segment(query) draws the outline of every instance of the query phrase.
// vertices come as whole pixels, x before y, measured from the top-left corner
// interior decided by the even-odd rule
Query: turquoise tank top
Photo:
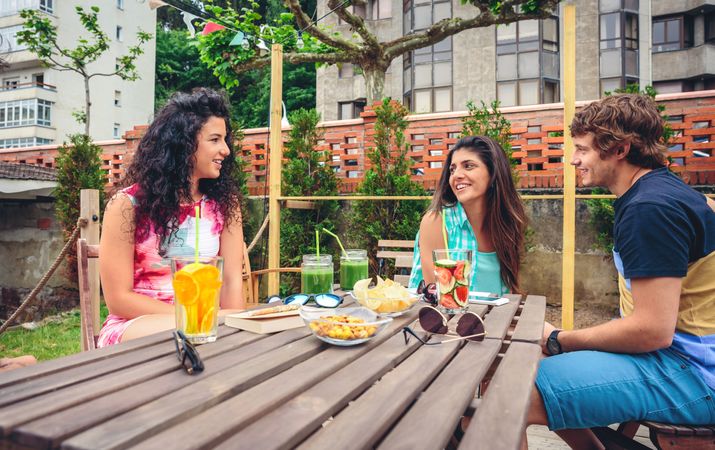
[[[455,206],[443,209],[448,237],[449,247],[455,249],[473,249],[472,262],[472,267],[476,269],[472,271],[472,277],[469,291],[496,293],[502,295],[510,292],[501,279],[499,262],[496,252],[479,252],[476,237],[461,204],[457,203]],[[409,288],[416,288],[423,277],[419,245],[419,231],[415,239],[412,270],[409,284]]]

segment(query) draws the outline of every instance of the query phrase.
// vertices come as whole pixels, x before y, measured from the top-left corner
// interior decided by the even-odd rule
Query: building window
[[[620,88],[624,88],[629,84],[638,83],[639,72],[638,61],[638,39],[639,35],[638,26],[638,0],[600,0],[599,7],[600,15],[599,19],[600,25],[600,65],[601,93]]]
[[[559,25],[556,16],[541,21],[529,20],[498,26],[496,30],[497,52],[497,97],[502,106],[525,105],[560,102],[559,82],[560,78],[559,33]]]
[[[653,31],[652,44],[653,52],[659,52],[673,50],[677,50],[692,47],[693,39],[693,33],[692,18],[688,16],[676,16],[678,17],[656,18],[653,21]]]
[[[5,128],[19,126],[36,125],[47,126],[51,126],[51,113],[52,103],[48,101],[39,99],[22,100],[6,102],[0,102],[0,128]]]
[[[114,123],[113,126],[113,136],[115,139],[119,139],[120,137],[120,129],[121,127],[119,123]]]
[[[9,77],[11,78],[7,78],[3,79],[3,86],[5,90],[17,89],[20,79],[19,77]]]
[[[359,118],[361,113],[363,112],[366,104],[366,100],[362,99],[348,102],[338,102],[338,119],[343,120]]]
[[[114,93],[114,106],[119,107],[121,107],[121,91],[115,90]]]
[[[49,13],[53,13],[53,4],[54,0],[40,0],[39,5],[39,9],[45,12]]]
[[[369,16],[372,20],[376,20],[387,19],[392,17],[391,0],[371,0],[368,4]]]
[[[25,45],[21,45],[17,43],[16,33],[22,30],[23,26],[21,25],[12,26],[0,29],[0,52],[5,53],[13,52],[23,50],[27,48]]]
[[[118,9],[123,10],[124,8],[124,0],[116,0],[116,5]]]
[[[452,111],[452,87],[453,83],[452,62],[452,38],[449,37],[433,45],[421,48],[404,55],[403,60],[403,103],[413,112],[420,113]],[[404,2],[404,11],[407,22],[404,27],[410,31],[424,29],[445,18],[451,17],[451,2],[439,0],[416,0]]]
[[[22,138],[0,139],[0,149],[17,148],[28,147],[51,144],[53,141],[50,139],[41,138],[37,137],[25,137],[27,138]]]
[[[705,15],[705,42],[715,42],[715,11]]]
[[[123,29],[121,26],[117,26],[116,29],[116,40],[120,42],[123,42]]]
[[[39,73],[37,74],[33,74],[32,77],[33,84],[40,87],[44,87],[45,86],[44,79],[44,75],[43,73]]]

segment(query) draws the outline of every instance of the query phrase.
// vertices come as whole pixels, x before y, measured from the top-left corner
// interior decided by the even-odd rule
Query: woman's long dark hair
[[[510,290],[519,293],[519,267],[524,244],[524,236],[528,221],[522,202],[516,191],[511,174],[511,167],[503,150],[497,142],[487,136],[469,136],[460,139],[451,150],[447,156],[444,167],[429,210],[440,215],[445,207],[453,207],[458,201],[449,183],[451,166],[454,153],[459,150],[473,151],[487,167],[490,177],[489,187],[486,193],[486,215],[484,223],[495,247],[499,261],[501,279]]]
[[[214,200],[219,213],[223,216],[225,226],[240,218],[240,193],[234,173],[237,168],[233,146],[228,105],[224,97],[211,89],[199,88],[190,93],[178,93],[172,96],[166,105],[157,115],[140,142],[120,187],[137,184],[134,227],[134,235],[138,243],[144,241],[152,229],[159,237],[159,253],[163,254],[167,243],[174,237],[179,225],[180,203],[191,203],[191,176],[193,172],[199,132],[210,117],[224,118],[227,132],[226,141],[230,154],[223,160],[219,177],[215,179],[200,179],[198,190],[209,199]]]

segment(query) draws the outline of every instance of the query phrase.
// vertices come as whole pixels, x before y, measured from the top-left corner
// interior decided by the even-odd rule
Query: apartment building
[[[85,31],[75,11],[75,6],[100,7],[99,18],[100,28],[111,38],[110,49],[90,67],[91,72],[114,72],[119,56],[126,54],[127,48],[137,43],[136,34],[138,29],[155,34],[156,12],[150,10],[145,3],[135,0],[0,0],[0,55],[7,65],[0,72],[0,149],[63,143],[68,134],[84,132],[84,125],[78,124],[72,115],[72,111],[83,110],[85,99],[83,78],[72,71],[61,71],[44,67],[38,58],[17,42],[16,33],[22,29],[22,19],[19,12],[27,8],[37,9],[50,17],[57,27],[59,41],[63,47],[74,47]],[[119,139],[126,130],[137,124],[149,123],[153,113],[154,89],[155,38],[143,46],[145,53],[138,58],[137,65],[141,78],[136,81],[125,81],[118,77],[93,77],[90,82],[92,108],[90,134],[95,141]]]
[[[715,2],[710,0],[573,0],[576,7],[576,100],[596,99],[608,91],[636,82],[643,86],[652,85],[661,93],[715,89]],[[415,113],[443,112],[465,109],[468,100],[491,102],[497,98],[503,107],[562,102],[562,69],[563,27],[559,10],[550,18],[468,30],[429,47],[416,50],[393,61],[385,78],[385,95],[402,101]],[[353,12],[365,17],[371,30],[384,42],[411,32],[418,32],[447,17],[474,17],[476,9],[457,0],[367,0],[366,5],[353,8]],[[324,120],[357,118],[366,104],[364,80],[358,68],[348,64],[320,67],[317,72],[317,107]],[[332,14],[323,20],[348,36],[353,33]],[[318,17],[327,12],[326,1],[318,1]]]

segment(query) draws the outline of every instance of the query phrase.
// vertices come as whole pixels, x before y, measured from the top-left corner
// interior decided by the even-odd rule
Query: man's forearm
[[[639,320],[632,316],[614,320],[589,328],[578,330],[563,330],[557,338],[564,352],[580,350],[595,350],[619,353],[643,353],[657,350],[669,346],[672,340],[672,334],[664,333],[655,326],[641,325]]]

